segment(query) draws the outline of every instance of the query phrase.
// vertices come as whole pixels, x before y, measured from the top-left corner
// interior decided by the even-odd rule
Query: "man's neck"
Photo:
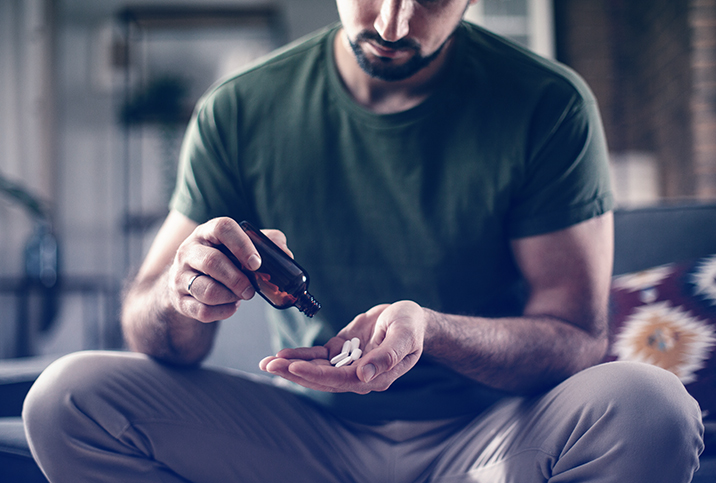
[[[335,59],[338,71],[345,87],[356,102],[367,109],[379,114],[387,114],[405,111],[420,104],[430,96],[436,88],[447,64],[453,41],[448,42],[434,61],[414,75],[407,79],[399,81],[386,81],[372,77],[361,68],[354,55],[344,31],[340,30],[335,37],[334,45]]]

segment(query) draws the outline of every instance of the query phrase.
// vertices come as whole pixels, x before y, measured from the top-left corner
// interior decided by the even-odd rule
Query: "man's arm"
[[[256,269],[260,264],[258,253],[236,222],[227,218],[218,218],[200,226],[178,212],[172,210],[159,231],[137,276],[125,296],[122,315],[122,326],[126,342],[131,350],[142,352],[167,361],[183,364],[197,363],[207,356],[212,346],[217,326],[216,321],[228,318],[236,311],[240,300],[250,298],[255,294],[248,278],[215,246],[226,245],[247,268]],[[277,242],[285,245],[285,240],[279,232],[271,234]],[[191,295],[188,290],[189,283],[195,275],[199,276],[192,285]]]
[[[545,389],[600,360],[607,346],[607,312],[613,253],[613,220],[611,212],[601,216],[554,233],[515,240],[512,244],[515,258],[530,288],[528,301],[522,317],[494,319],[443,314],[419,307],[413,302],[402,301],[389,306],[376,307],[359,316],[324,347],[284,350],[262,361],[261,368],[310,388],[326,391],[350,391],[360,393],[385,390],[399,377],[412,367],[421,355],[426,355],[471,378],[492,387],[512,392],[526,394]],[[325,359],[338,353],[343,340],[355,336],[369,342],[362,358],[354,364],[340,368],[331,367]]]
[[[427,319],[424,352],[455,370],[492,387],[520,393],[528,393],[544,389],[599,361],[607,347],[608,302],[613,256],[613,215],[609,213],[558,232],[515,240],[512,245],[515,258],[530,288],[529,298],[522,317],[494,319],[448,315],[427,311]]]

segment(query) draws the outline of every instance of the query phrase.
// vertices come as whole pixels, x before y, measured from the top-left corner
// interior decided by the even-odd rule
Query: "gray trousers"
[[[478,417],[422,422],[396,421],[381,425],[356,424],[327,415],[308,401],[275,385],[242,373],[199,368],[184,369],[161,364],[142,355],[128,353],[86,352],[67,356],[54,363],[41,375],[26,399],[23,415],[32,453],[51,482],[260,482],[333,482],[337,483],[430,482],[530,483],[534,482],[689,483],[703,448],[701,415],[697,404],[673,374],[641,363],[608,363],[582,371],[539,398],[508,398]]]

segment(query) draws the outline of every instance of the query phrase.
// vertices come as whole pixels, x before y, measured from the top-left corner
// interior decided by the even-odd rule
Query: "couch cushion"
[[[686,262],[667,264],[642,271],[614,277],[612,285],[611,298],[610,348],[606,360],[630,360],[650,363],[671,371],[678,376],[688,390],[700,403],[705,420],[716,420],[716,277],[716,255]]]
[[[25,436],[21,418],[0,418],[0,481],[5,482],[13,482],[34,483],[36,482],[47,483],[46,479],[32,457]]]
[[[31,455],[25,436],[22,420],[18,417],[0,418],[0,434],[2,434],[2,438],[0,438],[0,452],[8,454],[12,454],[23,457],[31,457]]]
[[[0,418],[13,417],[18,417],[21,415],[22,405],[25,397],[30,388],[39,375],[48,365],[59,357],[59,355],[49,355],[43,356],[13,359],[0,360]]]
[[[615,235],[614,274],[629,273],[668,263],[694,259],[707,256],[716,252],[716,204],[690,203],[684,204],[653,206],[634,209],[617,209],[614,214]]]

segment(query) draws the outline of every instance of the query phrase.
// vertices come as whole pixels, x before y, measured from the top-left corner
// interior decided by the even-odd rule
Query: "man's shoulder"
[[[338,24],[332,24],[298,39],[258,59],[230,74],[217,82],[210,91],[219,90],[228,86],[244,83],[248,84],[255,83],[265,86],[265,77],[279,77],[289,75],[294,71],[320,62],[325,54],[326,42],[338,28]]]
[[[511,40],[490,31],[480,26],[467,22],[463,22],[462,28],[465,41],[467,58],[473,67],[488,75],[496,82],[503,83],[507,86],[519,85],[525,88],[538,90],[546,88],[562,90],[578,96],[585,100],[593,100],[593,94],[588,86],[581,76],[569,67],[553,59],[546,58]]]

